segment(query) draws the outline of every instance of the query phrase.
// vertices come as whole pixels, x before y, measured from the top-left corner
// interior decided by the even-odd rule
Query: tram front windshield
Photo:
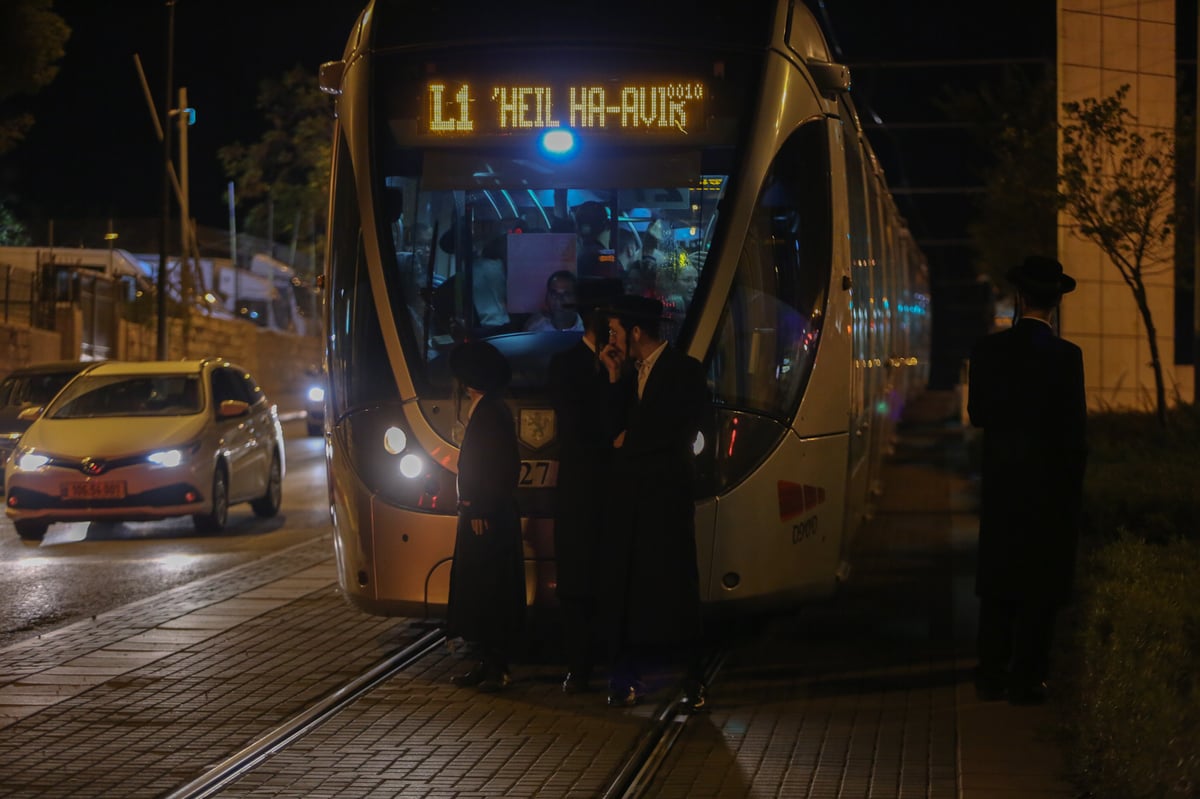
[[[503,155],[457,151],[424,153],[414,169],[386,175],[383,186],[386,227],[380,241],[392,298],[401,298],[405,310],[394,314],[414,378],[422,374],[432,387],[448,382],[444,356],[464,337],[488,338],[506,354],[514,366],[514,388],[540,384],[548,358],[580,337],[588,310],[623,294],[653,297],[663,302],[665,336],[675,338],[687,319],[703,269],[726,176],[704,172],[700,153],[610,154],[590,182],[569,173],[547,174],[524,160]]]

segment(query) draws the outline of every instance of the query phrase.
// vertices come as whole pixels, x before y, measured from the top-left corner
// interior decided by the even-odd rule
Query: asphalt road
[[[201,536],[195,532],[190,517],[135,523],[81,523],[52,525],[41,543],[20,540],[8,519],[0,515],[0,572],[4,591],[0,597],[0,647],[123,605],[260,558],[292,545],[331,533],[323,455],[323,438],[306,436],[303,418],[285,423],[287,473],[284,480],[282,508],[277,518],[258,519],[246,503],[230,507],[228,528],[219,535]]]

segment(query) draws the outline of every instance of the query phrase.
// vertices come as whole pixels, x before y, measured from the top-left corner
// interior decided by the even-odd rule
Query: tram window
[[[685,321],[693,295],[703,290],[703,271],[719,203],[726,184],[726,175],[702,173],[700,153],[674,152],[667,157],[615,154],[602,173],[588,172],[533,174],[520,159],[486,158],[466,151],[427,157],[419,163],[400,157],[388,162],[413,168],[417,174],[384,176],[377,235],[384,262],[383,274],[405,359],[419,391],[432,396],[451,389],[444,356],[466,336],[487,337],[510,358],[513,391],[543,386],[548,358],[577,339],[579,331],[526,331],[526,322],[545,307],[547,278],[556,271],[572,271],[582,280],[612,278],[626,291],[661,298],[670,318],[663,332],[674,340]],[[652,236],[659,240],[660,260],[643,257],[643,243]],[[432,248],[418,256],[417,231],[427,231]],[[488,186],[480,187],[480,174],[488,175]],[[601,178],[606,184],[587,183]]]
[[[831,265],[831,221],[826,139],[821,123],[809,123],[793,133],[777,155],[763,183],[741,254],[734,284],[708,361],[716,399],[727,405],[756,411],[788,421],[795,413],[812,368],[823,323]]]

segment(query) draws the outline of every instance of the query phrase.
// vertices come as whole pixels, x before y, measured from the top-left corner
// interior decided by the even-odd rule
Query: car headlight
[[[171,449],[152,453],[147,456],[148,461],[157,465],[165,467],[174,467],[179,465],[183,459],[183,452],[178,449]]]
[[[319,403],[324,401],[325,391],[323,387],[315,386],[309,389],[307,393],[308,400],[315,403]]]
[[[167,468],[177,467],[199,451],[200,444],[196,442],[182,447],[154,451],[146,456],[147,462]]]
[[[15,461],[18,470],[30,472],[39,470],[45,466],[50,460],[49,456],[42,455],[32,450],[26,450],[18,455]]]

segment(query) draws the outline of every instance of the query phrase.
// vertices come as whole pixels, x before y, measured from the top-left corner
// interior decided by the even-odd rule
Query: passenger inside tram
[[[664,333],[673,340],[682,326],[704,266],[697,254],[707,249],[719,198],[720,178],[698,181],[699,188],[655,189],[420,189],[418,180],[390,178],[388,186],[404,184],[402,243],[396,249],[394,288],[412,312],[396,317],[419,346],[411,355],[428,365],[428,378],[441,383],[444,364],[438,364],[454,344],[469,337],[489,338],[514,363],[514,390],[525,384],[526,376],[537,385],[543,378],[544,362],[578,336],[578,284],[603,278],[617,281],[625,293],[658,299],[665,305]]]

